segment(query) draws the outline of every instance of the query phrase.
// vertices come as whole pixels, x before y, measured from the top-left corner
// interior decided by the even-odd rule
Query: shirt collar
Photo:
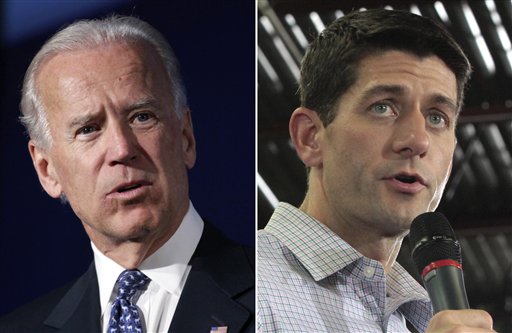
[[[362,267],[366,265],[381,265],[377,261],[367,258],[353,248],[325,225],[292,205],[285,203],[279,203],[272,217],[264,230],[273,235],[287,247],[317,282],[345,268],[355,262],[359,262],[354,267]],[[386,285],[396,304],[395,309],[400,305],[400,309],[416,328],[422,331],[426,330],[426,325],[432,315],[432,308],[426,291],[421,286],[397,261],[385,278],[387,282]]]
[[[276,209],[270,221],[265,228],[268,233],[272,234],[287,246],[291,251],[305,267],[316,281],[321,280],[344,268],[353,262],[364,256],[358,252],[331,230],[319,221],[293,206],[289,204],[281,202]]]
[[[138,269],[151,279],[151,281],[157,284],[162,288],[172,294],[179,295],[185,282],[185,274],[189,266],[188,264],[200,240],[204,227],[204,223],[193,206],[189,201],[189,208],[180,225],[172,237],[160,248],[154,253],[143,261]],[[100,302],[102,313],[107,305],[119,275],[125,268],[106,256],[91,242],[91,246],[93,250],[95,264],[98,280],[100,296]]]

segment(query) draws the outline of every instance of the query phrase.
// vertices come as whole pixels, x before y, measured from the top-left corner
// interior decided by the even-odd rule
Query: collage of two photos
[[[163,2],[159,1],[9,1],[2,3],[2,115],[0,141],[6,159],[1,168],[0,249],[4,301],[0,307],[0,332],[451,332],[512,332],[512,90],[512,0],[379,1],[324,1],[288,0]]]

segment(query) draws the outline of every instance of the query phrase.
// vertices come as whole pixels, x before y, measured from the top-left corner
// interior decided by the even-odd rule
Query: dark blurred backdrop
[[[114,13],[133,15],[149,22],[167,37],[181,63],[183,77],[187,88],[189,104],[192,110],[198,149],[197,164],[190,173],[191,199],[201,216],[216,225],[231,238],[248,245],[253,245],[255,225],[254,189],[255,154],[254,150],[255,122],[255,1],[222,0],[218,1],[199,0],[183,1],[79,1],[2,1],[2,69],[0,139],[0,282],[3,300],[0,304],[0,315],[81,274],[92,259],[90,245],[81,224],[68,206],[64,206],[47,195],[40,186],[29,156],[23,127],[18,123],[20,91],[24,73],[32,58],[47,38],[61,27],[78,19],[101,17]]]

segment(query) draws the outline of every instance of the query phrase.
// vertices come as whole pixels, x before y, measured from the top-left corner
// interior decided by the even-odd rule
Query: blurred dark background
[[[489,310],[495,319],[495,329],[500,332],[512,332],[512,45],[512,0],[455,0],[451,1],[413,0],[327,0],[319,1],[297,0],[259,0],[258,8],[258,227],[263,229],[278,201],[285,201],[297,206],[302,202],[306,188],[306,170],[296,155],[288,134],[288,122],[291,112],[300,104],[297,95],[298,66],[307,45],[327,25],[335,19],[351,11],[375,8],[401,9],[437,19],[444,24],[467,53],[474,67],[474,72],[457,132],[458,144],[454,158],[454,168],[439,209],[450,219],[462,245],[464,272],[471,307]],[[410,260],[408,244],[406,239],[399,260],[415,277],[419,278]]]
[[[255,141],[255,3],[251,1],[221,0],[159,1],[120,0],[96,1],[17,1],[1,1],[2,27],[0,153],[0,283],[3,299],[0,303],[0,315],[61,284],[83,273],[92,259],[90,245],[81,224],[68,206],[64,206],[47,195],[39,184],[27,150],[27,139],[17,119],[19,112],[18,106],[23,75],[32,58],[47,38],[63,26],[78,19],[102,17],[114,13],[136,16],[147,21],[166,36],[180,61],[193,118],[198,150],[197,164],[190,173],[192,202],[203,218],[216,225],[231,238],[245,244],[254,245],[255,197]]]

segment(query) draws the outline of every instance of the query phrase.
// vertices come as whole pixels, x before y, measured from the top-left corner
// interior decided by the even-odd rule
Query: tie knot
[[[138,270],[125,270],[119,275],[118,282],[119,291],[118,292],[118,298],[129,300],[132,298],[136,291],[144,287],[150,280],[148,277]]]

